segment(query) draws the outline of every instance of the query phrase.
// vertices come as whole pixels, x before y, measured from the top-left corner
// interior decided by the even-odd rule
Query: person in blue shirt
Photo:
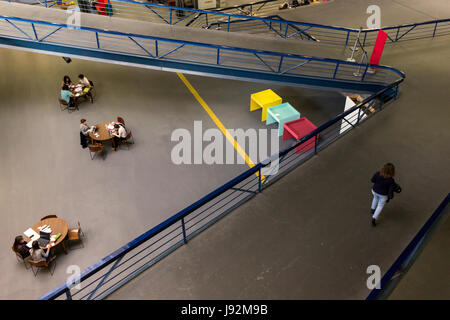
[[[376,227],[376,222],[378,217],[389,198],[392,190],[397,189],[397,185],[394,179],[395,171],[395,166],[391,163],[386,163],[380,170],[373,175],[371,182],[374,183],[372,189],[373,199],[371,207],[372,221],[372,225]]]
[[[61,99],[66,101],[67,102],[69,106],[73,106],[74,102],[75,104],[74,97],[75,97],[73,93],[70,91],[68,86],[64,84],[61,90]]]

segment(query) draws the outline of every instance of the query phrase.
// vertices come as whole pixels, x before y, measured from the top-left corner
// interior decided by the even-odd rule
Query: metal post
[[[314,153],[316,156],[317,152],[318,138],[318,137],[317,133],[315,136],[315,140]]]
[[[363,81],[367,73],[369,66],[369,64],[367,64],[364,72],[362,76],[361,81]]]
[[[31,24],[34,32],[35,37],[37,41],[39,40],[35,29],[34,23]]]
[[[261,168],[260,166],[258,173],[259,171],[258,177],[259,181],[258,182],[258,190],[260,193],[262,189],[261,182]]]
[[[367,34],[368,33],[366,30],[365,34],[362,46],[364,47],[366,42]]]
[[[433,37],[435,37],[436,30],[438,22],[436,22],[435,25],[433,33]]]
[[[47,7],[47,0],[45,0],[45,7]]]
[[[348,44],[349,37],[350,31],[347,31],[347,34],[345,46],[349,45]]]
[[[358,34],[355,40],[354,46],[353,46],[352,50],[351,57],[346,60],[349,61],[353,61],[353,62],[355,61],[353,57],[354,57],[354,54],[356,50],[357,44],[359,40],[360,34],[362,29],[360,28],[358,32]]]
[[[220,62],[220,48],[218,48],[217,51],[217,63],[219,66]]]
[[[358,125],[360,121],[360,116],[361,108],[359,108],[358,111],[358,116],[356,125]]]
[[[208,16],[207,12],[205,16],[206,22],[206,28],[208,28]]]
[[[183,238],[185,244],[187,244],[186,234],[185,227],[184,218],[182,218],[181,221],[182,226]]]
[[[155,52],[157,58],[158,56],[158,42],[159,41],[155,40]]]
[[[169,23],[171,26],[172,22],[172,8],[170,8],[170,16]]]
[[[340,64],[341,63],[337,62],[334,74],[333,75],[333,79],[335,79],[337,72]]]
[[[399,26],[397,29],[396,37],[395,38],[395,43],[398,39],[398,36],[400,28]]]
[[[72,300],[72,296],[69,289],[68,291],[67,289],[66,294],[67,300]]]
[[[100,45],[99,41],[98,32],[95,33],[96,37],[97,45],[98,49],[100,49]]]
[[[289,25],[290,24],[286,24],[286,28],[284,36],[285,39],[287,36]]]
[[[230,28],[230,22],[231,16],[228,17],[227,32],[229,32]]]
[[[283,61],[284,56],[281,56],[280,61],[279,68],[278,69],[278,73],[282,72],[281,71],[281,69]]]

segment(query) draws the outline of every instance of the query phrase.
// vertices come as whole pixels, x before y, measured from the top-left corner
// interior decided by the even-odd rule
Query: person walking
[[[376,222],[386,202],[393,198],[393,192],[400,192],[401,188],[396,183],[393,177],[395,176],[395,166],[391,163],[386,163],[381,169],[374,174],[371,180],[373,184],[372,190],[373,198],[371,207],[372,223],[373,226],[376,226]]]

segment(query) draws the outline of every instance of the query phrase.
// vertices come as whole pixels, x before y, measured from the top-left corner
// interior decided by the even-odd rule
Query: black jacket
[[[88,139],[80,130],[80,143],[83,149],[87,147],[88,147]]]

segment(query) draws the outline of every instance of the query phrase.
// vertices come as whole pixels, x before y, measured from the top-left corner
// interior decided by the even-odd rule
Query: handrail
[[[372,290],[366,299],[367,300],[375,300],[379,299],[390,286],[392,279],[396,273],[400,270],[404,270],[408,267],[403,265],[409,265],[420,246],[423,244],[423,241],[428,234],[430,230],[441,216],[444,210],[450,202],[450,193],[449,193],[430,217],[395,261],[382,278],[380,282],[379,287]]]
[[[228,26],[220,30],[231,32],[240,32],[240,29],[234,30],[234,24],[245,22],[253,25],[245,31],[249,33],[269,33],[287,39],[302,39],[301,34],[305,27],[314,36],[305,39],[339,45],[347,45],[352,42],[359,32],[359,29],[293,21],[283,19],[275,14],[264,17],[235,13],[227,13],[222,10],[203,10],[177,7],[151,3],[144,3],[131,0],[109,0],[115,15],[140,19],[149,19],[153,22],[165,23],[173,25],[180,25],[188,27],[196,27],[209,28],[218,24]],[[450,18],[421,22],[381,28],[388,33],[388,41],[392,43],[402,40],[421,38],[450,34]],[[379,29],[361,29],[362,46],[372,45],[375,39],[374,35]],[[409,28],[404,33],[400,35],[400,30]],[[272,26],[279,26],[280,33]],[[266,2],[277,2],[273,1],[256,2],[255,4]],[[252,4],[247,4],[235,7],[248,6]],[[429,30],[423,30],[429,26]],[[140,10],[144,8],[150,10]]]
[[[275,58],[278,65],[278,71],[272,68],[266,70],[263,72],[270,74],[275,74],[281,76],[301,76],[306,77],[306,75],[295,73],[299,70],[290,71],[290,69],[295,69],[300,67],[300,65],[294,67],[283,71],[281,67],[285,61],[292,59],[316,63],[317,67],[328,68],[325,75],[318,73],[315,77],[325,79],[335,82],[339,82],[373,84],[378,84],[384,86],[395,79],[384,80],[386,75],[379,73],[382,69],[400,78],[404,78],[404,73],[390,66],[384,66],[363,64],[342,60],[306,56],[259,50],[249,49],[205,43],[181,40],[169,39],[153,36],[135,34],[109,30],[103,30],[90,27],[81,26],[76,28],[76,30],[94,32],[97,38],[99,34],[104,34],[118,36],[128,39],[142,39],[178,45],[177,50],[187,45],[199,48],[203,48],[214,49],[218,58],[225,52],[232,52],[240,54],[250,54],[259,58],[262,56],[266,58]],[[364,78],[366,73],[362,73],[361,77],[349,79],[336,73],[337,69],[347,66],[354,68],[361,68],[366,70],[370,67],[379,70],[371,79]],[[21,18],[0,16],[0,20],[4,20],[8,22],[20,22],[29,23],[34,28],[41,25],[62,29],[72,29],[64,24],[52,23],[44,21],[33,20]],[[26,40],[42,43],[43,39],[39,39],[36,34],[36,39],[32,38],[15,25],[13,26],[28,37]],[[146,55],[147,58],[160,61],[169,53],[157,56]],[[230,66],[223,64],[217,58],[215,66],[233,68]],[[102,49],[97,41],[96,45],[99,49],[107,51],[106,49]],[[179,57],[178,60],[183,61],[188,58]],[[249,70],[262,71],[258,69],[246,68]],[[186,61],[192,63],[191,59]],[[327,64],[331,65],[323,67]],[[334,71],[334,75],[330,71]],[[91,49],[90,47],[85,47]]]
[[[278,153],[259,163],[205,196],[161,223],[154,227],[99,261],[85,270],[78,276],[72,279],[69,285],[66,282],[40,298],[41,300],[54,299],[64,294],[71,299],[70,289],[72,286],[83,281],[99,272],[114,262],[119,261],[125,255],[130,252],[135,248],[157,235],[176,223],[181,221],[192,212],[215,199],[241,182],[259,172],[259,183],[261,186],[261,169],[268,166],[271,162],[277,158],[283,158],[290,152],[310,139],[316,137],[327,129],[330,128],[339,121],[341,121],[356,111],[361,109],[365,105],[375,99],[380,98],[389,91],[395,88],[404,80],[399,79],[382,90],[366,98],[355,106],[344,112],[334,119],[327,122],[297,141],[294,145]]]

